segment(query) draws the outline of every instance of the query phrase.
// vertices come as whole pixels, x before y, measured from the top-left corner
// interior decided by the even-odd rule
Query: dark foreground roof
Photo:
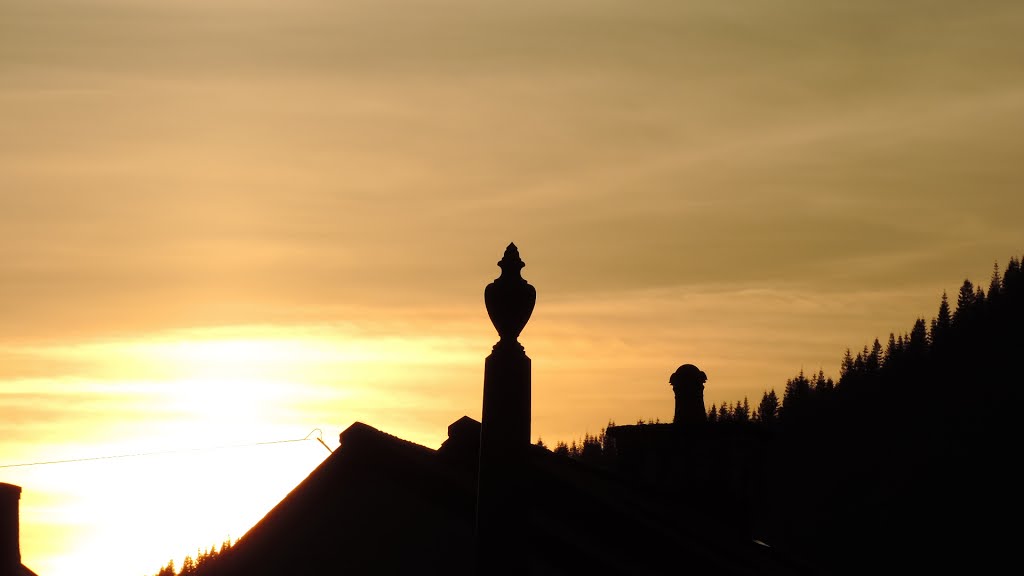
[[[465,416],[449,426],[449,439],[437,450],[411,443],[358,422],[341,433],[341,446],[232,547],[221,565],[231,575],[418,574],[473,575],[475,492],[479,423]],[[773,551],[752,542],[725,541],[673,520],[663,507],[605,472],[534,446],[529,457],[532,471],[525,550],[512,550],[508,553],[528,556],[531,574],[659,575],[664,574],[779,575],[805,573],[773,555]]]
[[[21,563],[20,540],[20,524],[19,503],[22,491],[21,486],[0,482],[0,576],[37,576],[37,574]]]

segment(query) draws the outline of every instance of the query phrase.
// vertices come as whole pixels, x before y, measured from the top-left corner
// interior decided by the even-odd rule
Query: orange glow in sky
[[[430,365],[457,365],[467,357],[448,341],[344,338],[340,331],[309,328],[301,331],[250,327],[235,330],[213,329],[170,334],[146,340],[109,341],[26,350],[38,362],[79,366],[81,372],[52,380],[30,379],[4,381],[6,395],[30,395],[27,405],[38,406],[37,394],[48,397],[48,406],[29,426],[50,439],[5,442],[5,465],[130,455],[136,456],[3,469],[5,481],[22,485],[22,555],[44,573],[72,573],[82,566],[103,566],[115,574],[157,569],[170,558],[176,559],[242,534],[329,454],[314,438],[320,437],[336,448],[338,432],[357,417],[369,421],[389,421],[383,411],[406,411],[432,404],[425,391],[407,390],[406,397],[379,387],[384,382],[402,382],[399,372],[429,373]],[[406,427],[407,436],[432,443],[435,438]],[[66,544],[56,545],[53,530],[66,534]],[[124,550],[115,554],[109,543],[119,543]],[[272,442],[301,439],[309,435],[308,442]]]
[[[500,3],[463,0],[2,0],[0,18],[0,467],[0,481],[22,486],[22,547],[25,564],[43,576],[154,574],[166,562],[239,536],[328,455],[317,441],[205,449],[303,437],[318,428],[329,446],[355,420],[433,448],[444,440],[447,425],[465,414],[479,419],[483,363],[496,338],[481,297],[508,242],[516,242],[539,300],[521,339],[533,362],[533,435],[550,444],[596,432],[608,423],[672,417],[669,375],[683,362],[707,372],[706,404],[758,399],[802,369],[835,377],[843,354],[935,314],[943,289],[953,295],[966,277],[986,286],[994,264],[1024,252],[1019,215],[1024,211],[1023,3],[929,3],[720,0],[524,0]],[[26,467],[11,464],[163,451],[162,455]]]

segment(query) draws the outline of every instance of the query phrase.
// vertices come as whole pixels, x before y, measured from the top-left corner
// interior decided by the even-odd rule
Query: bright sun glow
[[[402,410],[429,408],[438,401],[394,392],[389,380],[402,386],[402,374],[429,379],[439,366],[456,366],[478,356],[460,341],[439,339],[411,340],[386,337],[368,338],[335,329],[276,329],[249,327],[178,332],[135,341],[107,341],[29,350],[41,362],[68,363],[75,372],[56,380],[8,380],[4,385],[25,395],[46,392],[56,399],[46,410],[47,422],[35,422],[38,432],[26,429],[26,436],[50,436],[49,441],[24,443],[4,452],[23,462],[138,455],[4,470],[3,481],[22,485],[22,549],[26,564],[41,574],[99,573],[152,575],[172,557],[179,566],[183,556],[239,537],[330,454],[314,439],[320,435],[329,446],[337,446],[337,434],[355,419],[375,422],[402,421]],[[73,540],[54,545],[54,536]],[[415,438],[410,428],[397,431]]]

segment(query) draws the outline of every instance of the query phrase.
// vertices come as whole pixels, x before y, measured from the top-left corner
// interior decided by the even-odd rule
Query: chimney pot
[[[703,395],[704,385],[707,380],[707,375],[693,364],[683,364],[670,377],[669,381],[675,394],[675,407],[673,423],[677,425],[691,425],[706,423],[706,414]]]

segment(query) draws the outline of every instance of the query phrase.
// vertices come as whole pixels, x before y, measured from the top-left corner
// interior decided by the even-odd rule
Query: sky
[[[686,362],[707,372],[706,405],[759,397],[802,370],[836,376],[841,355],[934,315],[943,290],[954,294],[966,277],[986,287],[994,265],[1021,256],[1024,170],[1024,5],[1018,2],[772,0],[523,0],[503,3],[462,0],[0,0],[0,481],[20,485],[23,562],[39,574],[152,574],[168,561],[240,536],[326,457],[345,428],[356,420],[434,448],[441,444],[448,424],[464,415],[480,418],[483,360],[497,339],[482,303],[506,244],[516,242],[539,301],[520,339],[533,361],[533,436],[551,444],[640,419],[672,419],[671,372]],[[17,464],[144,453],[150,455],[35,466]]]

